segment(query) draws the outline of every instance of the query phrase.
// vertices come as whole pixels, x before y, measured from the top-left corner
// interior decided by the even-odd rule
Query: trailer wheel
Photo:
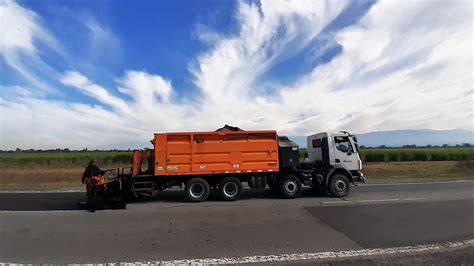
[[[278,187],[280,198],[291,199],[298,197],[301,193],[301,184],[300,180],[296,177],[292,175],[285,175],[280,181]]]
[[[242,185],[239,179],[235,177],[226,177],[220,182],[219,187],[219,191],[221,196],[223,200],[228,201],[234,201],[238,199],[241,193],[242,189]]]
[[[348,179],[345,175],[339,174],[335,174],[337,175],[332,176],[330,180],[329,179],[328,189],[331,194],[332,195],[336,197],[345,197],[349,194],[351,189],[351,185]]]
[[[201,178],[193,178],[187,182],[186,185],[185,189],[186,195],[188,199],[189,200],[193,202],[200,202],[205,201],[208,197],[210,193],[210,187],[208,183],[205,179]]]

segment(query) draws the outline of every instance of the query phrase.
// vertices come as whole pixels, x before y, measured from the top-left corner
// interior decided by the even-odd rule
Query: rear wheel
[[[296,177],[292,175],[285,175],[280,181],[278,185],[279,194],[281,198],[290,199],[298,197],[301,193],[301,184],[300,180]]]
[[[193,202],[200,202],[205,201],[208,197],[210,193],[210,187],[208,183],[205,179],[201,178],[193,178],[187,182],[185,189],[186,195],[188,199],[189,200]]]
[[[241,193],[242,189],[242,185],[239,179],[235,177],[226,177],[220,182],[219,189],[220,194],[223,200],[228,201],[234,201],[238,199]]]
[[[345,175],[339,174],[335,174],[337,175],[332,176],[330,180],[329,179],[328,189],[331,194],[336,197],[345,197],[349,194],[351,189],[351,185],[348,179]]]

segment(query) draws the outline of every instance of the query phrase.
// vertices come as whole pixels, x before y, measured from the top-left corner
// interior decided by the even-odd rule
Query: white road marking
[[[353,201],[347,200],[341,200],[339,201],[330,201],[320,202],[323,204],[328,204],[343,203],[350,203]]]
[[[358,200],[356,201],[360,203],[373,202],[385,202],[394,201],[398,201],[401,199],[396,198],[394,199],[372,199],[362,200]]]
[[[20,194],[29,193],[33,194],[40,193],[77,193],[84,192],[85,194],[86,190],[84,189],[77,189],[63,190],[57,189],[59,190],[13,190],[7,191],[9,190],[0,191],[0,194],[12,194],[16,193]]]
[[[324,204],[329,204],[348,203],[363,203],[378,202],[382,202],[401,201],[413,201],[422,200],[426,200],[429,198],[405,198],[401,199],[397,198],[393,198],[391,199],[364,199],[351,201],[351,200],[330,201],[324,201],[319,203]]]
[[[366,184],[359,184],[357,185],[363,187],[366,186],[388,186],[407,185],[420,185],[439,184],[459,183],[469,183],[474,182],[474,180],[455,180],[453,181],[443,181],[423,182],[408,182],[402,183],[404,182],[398,183],[386,183]]]
[[[468,239],[466,240],[456,241],[434,244],[386,248],[376,248],[353,250],[347,250],[330,252],[300,253],[274,255],[270,255],[235,257],[208,258],[198,259],[161,260],[155,261],[127,262],[115,263],[73,264],[76,265],[122,265],[126,266],[131,265],[202,265],[225,264],[263,263],[274,262],[284,262],[327,259],[352,258],[363,257],[365,258],[373,256],[388,255],[400,254],[398,255],[420,252],[426,252],[437,251],[452,248],[461,248],[461,247],[474,245],[474,239]],[[26,265],[19,263],[0,263],[0,266],[15,265]]]
[[[425,200],[429,198],[406,198],[401,200],[406,201],[412,201],[421,200]]]
[[[231,264],[254,263],[281,262],[324,259],[343,258],[349,258],[397,254],[404,254],[416,252],[423,252],[439,250],[447,248],[457,248],[468,245],[474,245],[474,239],[465,240],[438,244],[385,248],[379,248],[355,250],[328,252],[306,253],[283,254],[279,255],[248,256],[244,257],[231,257],[199,259],[170,260],[166,261],[160,261],[144,262],[147,263],[161,265],[174,265],[215,264]]]
[[[366,184],[359,184],[358,186],[362,187],[375,186],[387,186],[410,185],[419,185],[438,184],[461,183],[469,183],[474,182],[474,180],[456,180],[454,181],[443,181],[425,182],[421,182],[399,183],[388,183]],[[63,190],[60,189],[56,190],[4,190],[0,191],[0,195],[2,193],[70,193],[85,192],[85,189],[73,189]]]

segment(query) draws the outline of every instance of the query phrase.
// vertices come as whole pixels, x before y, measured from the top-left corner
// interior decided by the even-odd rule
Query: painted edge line
[[[379,248],[355,250],[328,252],[306,253],[283,254],[279,255],[248,256],[244,257],[215,258],[201,259],[192,259],[145,262],[148,264],[162,265],[191,264],[234,264],[253,263],[276,262],[284,262],[306,260],[326,259],[359,257],[396,254],[403,254],[417,252],[422,252],[439,250],[447,248],[455,248],[467,245],[474,245],[474,238],[466,240],[436,244],[388,248]]]
[[[398,183],[384,183],[362,184],[357,185],[361,187],[378,186],[385,186],[408,185],[414,185],[433,184],[437,184],[460,183],[467,183],[474,182],[474,180],[456,180],[452,181],[444,181],[422,182],[410,182],[402,183],[404,182]],[[5,193],[13,194],[14,193],[72,193],[85,192],[85,190],[76,189],[73,189],[69,190],[0,190],[0,194]]]
[[[260,263],[277,262],[284,262],[310,260],[347,258],[366,257],[384,255],[391,255],[434,251],[452,248],[474,245],[474,239],[463,240],[433,244],[410,246],[387,248],[377,248],[354,250],[347,250],[331,252],[303,253],[299,253],[275,255],[270,255],[235,257],[209,258],[199,259],[189,259],[148,261],[134,262],[108,263],[78,264],[71,264],[74,265],[121,265],[125,266],[132,265],[197,265],[228,264]],[[0,266],[13,265],[30,265],[32,264],[10,263],[0,263]]]
[[[415,185],[434,184],[440,184],[459,183],[469,183],[474,182],[474,180],[456,180],[452,181],[442,181],[422,182],[410,182],[390,183],[381,183],[361,184],[357,185],[361,187],[378,186],[387,186],[406,185]]]
[[[86,190],[82,190],[78,189],[77,190],[73,189],[69,190],[26,190],[8,190],[0,191],[0,194],[28,194],[28,193],[32,194],[36,194],[45,193],[43,194],[50,193],[79,193],[86,192]]]

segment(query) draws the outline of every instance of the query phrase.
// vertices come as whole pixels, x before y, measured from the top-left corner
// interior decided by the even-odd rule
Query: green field
[[[92,160],[100,164],[108,165],[120,163],[123,164],[132,164],[132,152],[126,151],[74,151],[72,152],[24,152],[4,153],[0,153],[0,165],[83,165]]]
[[[387,148],[381,149],[377,148],[371,149],[361,149],[361,158],[363,162],[393,162],[416,161],[467,161],[474,160],[474,147],[450,147],[448,148]],[[307,153],[307,149],[300,149],[300,157],[304,157]]]
[[[100,164],[108,165],[115,164],[131,164],[132,160],[132,152],[126,151],[72,151],[70,152],[22,152],[0,153],[0,165],[82,165],[87,164],[91,159]],[[454,147],[452,148],[397,148],[375,149],[361,149],[361,157],[364,162],[392,162],[415,161],[465,161],[474,160],[474,148],[470,147],[463,148]],[[307,150],[301,149],[300,155],[303,157]]]
[[[465,148],[460,148],[455,147],[451,148],[400,148],[378,149],[361,149],[361,157],[364,162],[382,162],[425,161],[465,161],[474,160],[474,148],[467,147]]]
[[[0,190],[31,189],[72,189],[84,188],[80,182],[84,169],[90,160],[94,160],[102,169],[125,168],[130,168],[132,161],[132,152],[126,151],[81,151],[59,152],[6,152],[0,153]],[[403,148],[397,149],[361,149],[361,155],[364,162],[363,170],[369,182],[425,181],[470,179],[474,178],[474,148]],[[305,151],[303,148],[300,155],[304,156]]]

